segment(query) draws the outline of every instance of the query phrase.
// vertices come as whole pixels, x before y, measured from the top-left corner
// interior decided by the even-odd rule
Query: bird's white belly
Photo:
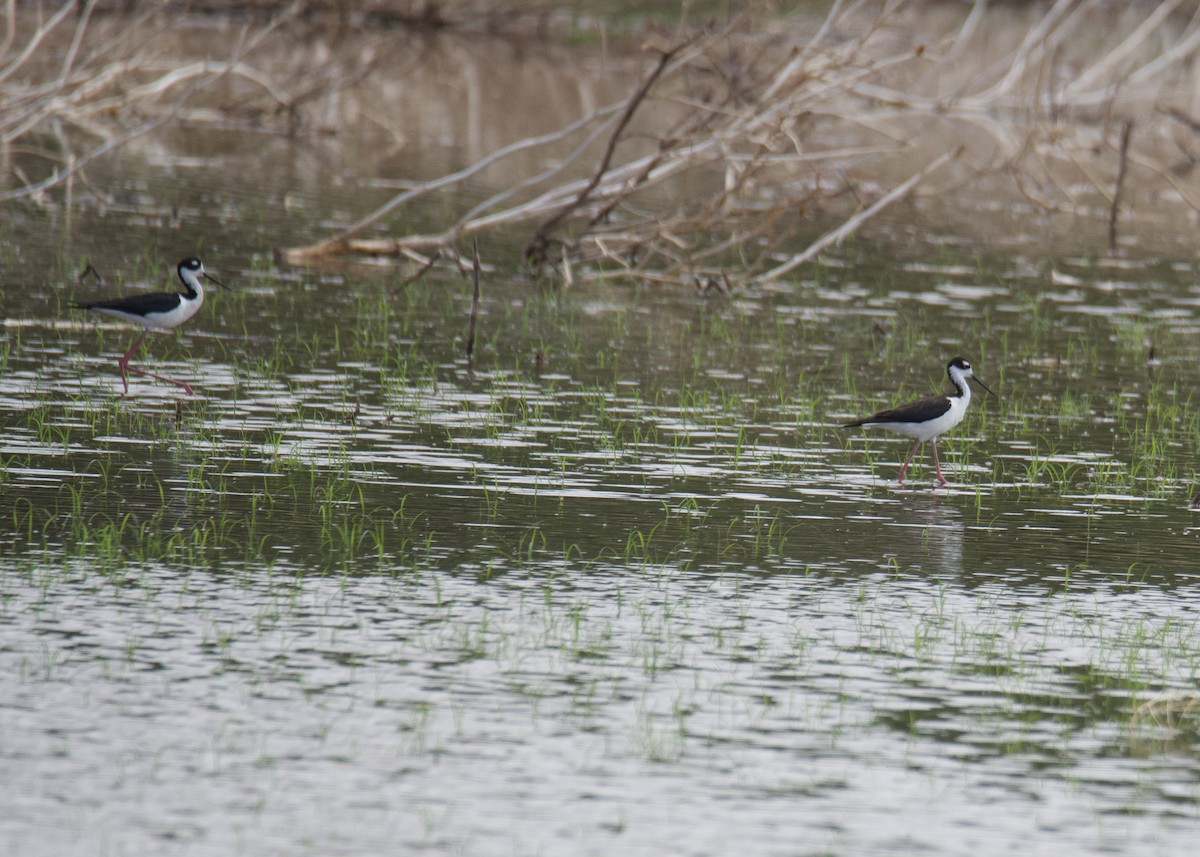
[[[923,422],[899,422],[877,423],[880,427],[915,438],[923,442],[929,441],[938,437],[948,431],[961,422],[965,414],[966,408],[965,404],[958,398],[952,398],[949,409],[942,415],[932,420]]]
[[[167,329],[171,329],[184,323],[198,312],[202,304],[202,300],[194,299],[181,302],[179,306],[167,313],[159,314],[152,314],[147,317],[147,323],[156,327]]]

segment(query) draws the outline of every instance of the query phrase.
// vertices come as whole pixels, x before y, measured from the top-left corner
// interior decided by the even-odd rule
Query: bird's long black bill
[[[980,379],[976,376],[972,375],[969,377],[981,386],[981,387],[995,398],[998,398],[997,394],[995,393]]]
[[[206,272],[203,272],[202,276],[206,279],[223,288],[227,290],[231,290],[229,286],[220,281]]]

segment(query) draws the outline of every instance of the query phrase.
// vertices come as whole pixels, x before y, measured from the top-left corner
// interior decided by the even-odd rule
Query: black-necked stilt
[[[943,486],[948,483],[941,473],[936,440],[963,420],[971,398],[971,389],[967,381],[972,378],[992,395],[997,395],[974,375],[970,362],[961,357],[956,357],[947,364],[947,375],[958,391],[952,394],[927,397],[898,407],[881,411],[869,417],[843,424],[847,427],[876,425],[918,439],[900,469],[899,483],[903,484],[904,475],[909,464],[924,441],[931,441],[938,485]]]
[[[178,264],[177,273],[184,286],[184,293],[170,292],[138,294],[112,300],[91,302],[75,302],[74,307],[101,312],[145,327],[128,350],[118,361],[125,393],[128,394],[127,372],[137,373],[182,387],[190,396],[194,392],[188,383],[158,375],[129,365],[132,357],[149,331],[168,332],[184,323],[197,313],[204,301],[204,288],[200,278],[204,278],[224,288],[229,288],[207,273],[199,259],[190,256]]]

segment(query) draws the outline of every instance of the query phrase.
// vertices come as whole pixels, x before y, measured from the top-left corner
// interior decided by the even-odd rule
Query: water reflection
[[[26,760],[40,758],[37,789],[25,790],[23,824],[39,838],[8,840],[57,851],[116,831],[127,849],[147,848],[168,830],[185,829],[202,852],[234,846],[224,830],[192,812],[197,800],[220,798],[227,818],[267,809],[253,838],[332,837],[374,849],[385,835],[410,847],[453,841],[482,806],[503,820],[504,846],[474,843],[483,852],[568,845],[584,830],[593,844],[648,853],[679,839],[705,847],[666,815],[663,793],[690,794],[704,811],[722,818],[729,800],[745,806],[742,847],[787,850],[794,824],[827,826],[839,848],[884,851],[902,840],[933,846],[956,830],[1003,837],[1009,826],[977,811],[980,793],[1013,808],[1051,800],[1062,834],[1089,846],[1097,844],[1097,818],[1134,802],[1145,811],[1178,792],[1195,768],[1185,747],[1172,764],[1126,753],[1119,711],[1130,694],[1121,665],[1128,655],[1155,657],[1127,634],[1143,625],[1154,634],[1180,615],[1163,597],[1120,604],[1121,621],[1098,600],[1032,598],[996,586],[973,593],[920,575],[877,573],[846,582],[820,577],[703,580],[675,569],[639,578],[620,566],[585,571],[553,566],[480,582],[475,576],[426,571],[407,579],[299,580],[287,568],[230,577],[146,565],[122,586],[99,585],[84,567],[67,568],[51,584],[6,576],[6,665],[10,742],[2,763],[15,783],[30,783]],[[73,793],[80,810],[70,828],[52,823],[45,793]],[[1135,815],[1131,840],[1158,835],[1170,811]],[[567,793],[588,807],[547,827],[544,813]],[[912,511],[912,524],[959,522],[927,503]],[[930,781],[955,784],[932,816],[924,808]],[[833,824],[860,811],[867,796],[878,824]],[[325,794],[327,809],[315,814],[301,795]],[[149,793],[135,784],[147,776],[157,784]],[[81,782],[105,787],[80,794]]]
[[[962,514],[953,501],[931,492],[920,494],[915,493],[904,495],[896,506],[890,509],[887,519],[883,523],[884,539],[895,545],[894,550],[884,556],[900,568],[916,567],[935,577],[962,578],[964,527]]]

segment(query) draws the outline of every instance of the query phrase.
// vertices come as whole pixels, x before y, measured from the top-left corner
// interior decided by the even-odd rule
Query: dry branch
[[[477,241],[473,243],[472,272],[472,299],[468,333],[465,352],[468,369],[474,369],[474,350],[476,338],[481,291],[481,266],[478,245]]]
[[[589,199],[590,195],[597,189],[608,171],[618,143],[637,109],[642,104],[651,88],[660,78],[674,56],[686,47],[686,43],[674,46],[662,52],[654,68],[629,99],[617,122],[598,165],[591,178],[571,202],[553,215],[540,226],[526,247],[525,259],[539,263],[545,261],[551,233],[574,212],[579,210]],[[592,217],[593,223],[598,217]]]
[[[530,262],[576,282],[611,276],[685,285],[763,282],[793,273],[902,198],[920,210],[921,199],[953,190],[1029,201],[1041,212],[1081,214],[1116,229],[1118,195],[1123,230],[1154,206],[1134,204],[1139,194],[1155,194],[1200,212],[1200,195],[1169,165],[1181,154],[1194,161],[1188,121],[1200,47],[1200,16],[1181,0],[1166,0],[1145,8],[1131,26],[1119,5],[1103,0],[1065,0],[992,10],[984,0],[968,4],[905,3],[901,0],[836,0],[824,18],[810,21],[751,10],[717,28],[696,30],[629,62],[629,94],[579,116],[556,131],[512,142],[445,176],[407,187],[327,240],[285,251],[284,258],[296,264],[349,254],[454,260],[460,240],[499,230],[528,247]],[[254,120],[257,128],[292,133],[302,106],[325,92],[356,84],[371,67],[370,58],[340,66],[263,64],[256,52],[282,22],[294,22],[312,3],[280,12],[268,23],[253,23],[218,56],[192,56],[160,46],[177,24],[153,5],[130,31],[105,27],[89,3],[62,2],[40,18],[7,0],[1,15],[9,25],[0,44],[0,142],[11,152],[51,152],[58,163],[12,157],[2,201],[43,197],[113,149],[168,122]],[[492,170],[506,173],[505,185],[419,234],[397,234],[387,221],[420,198],[443,193],[462,199],[467,182]],[[1137,122],[1138,131],[1114,157],[1110,130]]]
[[[837,228],[827,233],[802,252],[794,256],[786,262],[768,271],[755,279],[761,282],[766,282],[780,278],[806,262],[810,261],[829,247],[839,245],[864,222],[873,217],[889,205],[901,199],[932,174],[961,154],[961,149],[953,152],[944,153],[923,169],[916,173],[864,210],[852,216]]]
[[[288,260],[298,263],[335,254],[396,255],[412,248],[445,248],[480,231],[529,227],[527,258],[540,266],[558,267],[564,278],[635,277],[662,283],[763,282],[792,273],[901,198],[940,191],[927,185],[936,172],[944,188],[1001,182],[1014,199],[1029,198],[1045,211],[1115,211],[1115,190],[1132,193],[1136,186],[1128,174],[1159,161],[1140,146],[1187,106],[1158,105],[1151,117],[1136,116],[1144,130],[1115,163],[1099,151],[1100,125],[1118,119],[1132,123],[1148,93],[1160,91],[1186,72],[1180,61],[1200,51],[1200,20],[1176,21],[1180,0],[1166,0],[1133,28],[1109,27],[1109,43],[1101,50],[1076,48],[1096,25],[1096,16],[1106,13],[1100,0],[1056,0],[981,71],[963,59],[996,35],[985,22],[986,4],[977,1],[941,33],[925,34],[922,41],[894,38],[906,20],[903,2],[836,3],[809,38],[789,49],[787,21],[755,28],[749,15],[718,31],[690,36],[656,57],[627,98],[582,117],[558,133],[515,143],[454,174],[409,189],[330,240],[286,251]],[[456,185],[518,151],[572,147],[556,168],[517,180],[442,230],[414,235],[377,235],[386,217],[417,197]],[[812,218],[842,218],[802,251],[785,250]],[[1077,179],[1082,175],[1098,203],[1085,204]],[[596,165],[580,174],[578,167],[586,156]]]
[[[10,176],[18,181],[0,193],[0,202],[44,198],[46,192],[71,180],[96,159],[164,125],[186,121],[191,123],[226,122],[255,109],[261,117],[282,116],[281,129],[295,131],[296,106],[317,92],[326,92],[359,79],[370,58],[337,73],[317,66],[298,76],[257,64],[253,58],[284,25],[294,21],[300,7],[281,7],[274,16],[246,28],[234,38],[196,39],[177,16],[161,15],[157,4],[147,4],[146,11],[116,20],[94,14],[97,0],[82,4],[65,0],[44,20],[7,0],[4,17],[7,27],[0,49],[0,144],[7,152],[35,150],[52,157],[51,165],[37,178],[26,175],[30,165],[10,164]],[[218,43],[225,56],[188,56],[184,47],[191,41],[203,41],[206,50]]]
[[[1119,150],[1119,160],[1118,169],[1113,191],[1108,226],[1108,238],[1109,252],[1114,253],[1117,248],[1117,229],[1120,199],[1123,185],[1127,174],[1128,162],[1128,154],[1133,127],[1133,121],[1126,121],[1123,127]]]

